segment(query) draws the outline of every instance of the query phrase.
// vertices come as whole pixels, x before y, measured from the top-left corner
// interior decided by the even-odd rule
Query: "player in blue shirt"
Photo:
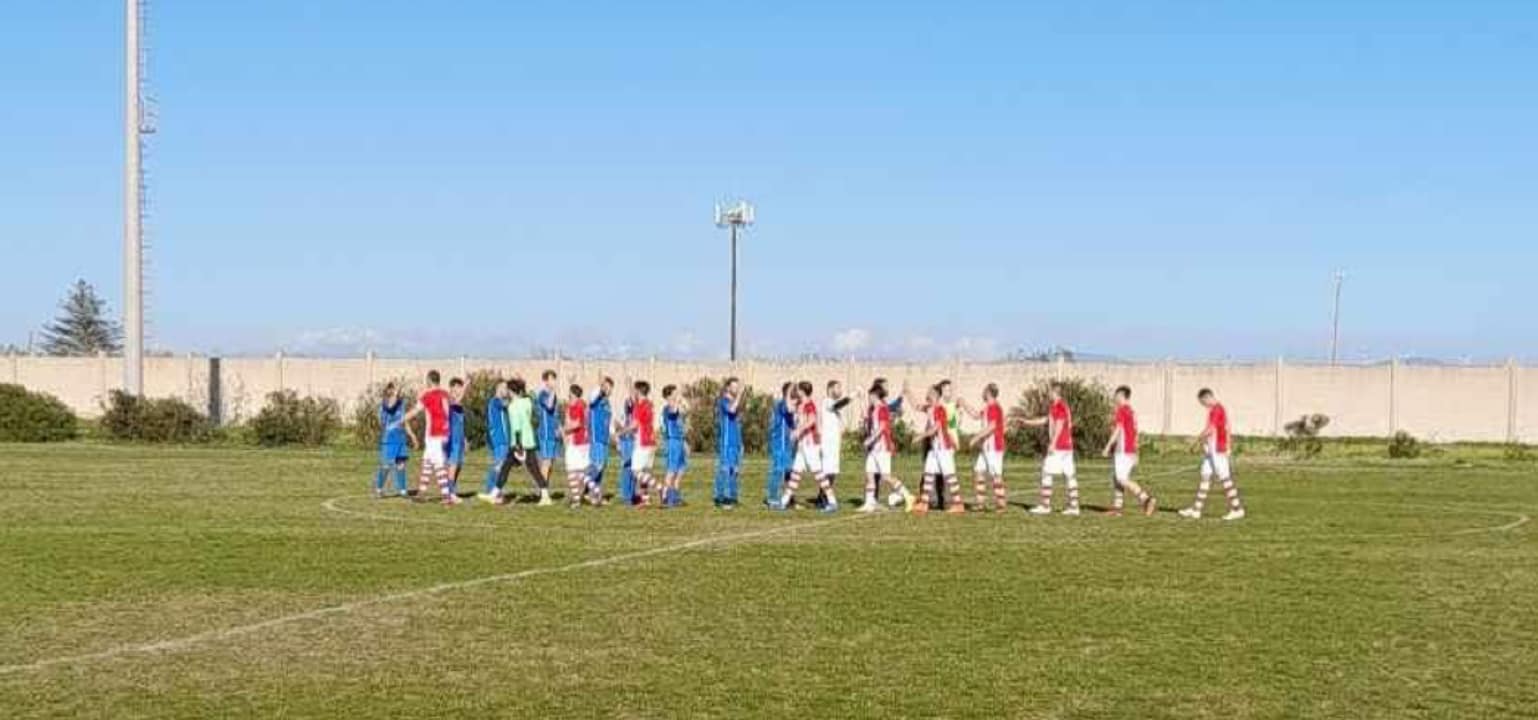
[[[636,500],[635,476],[632,465],[632,459],[635,447],[635,433],[624,430],[631,426],[634,403],[634,398],[627,396],[621,407],[621,414],[616,424],[620,456],[622,463],[619,480],[618,497],[623,505],[629,506],[635,504]]]
[[[546,370],[541,374],[542,386],[536,397],[535,410],[538,420],[537,438],[538,442],[537,452],[541,476],[545,478],[551,477],[553,461],[560,451],[562,430],[564,423],[560,416],[559,397],[555,387],[557,375],[554,370]],[[544,507],[553,504],[549,497],[542,496],[538,504]]]
[[[449,436],[446,448],[446,462],[449,473],[449,493],[457,498],[457,481],[462,469],[467,449],[467,440],[465,432],[465,418],[463,400],[466,390],[464,381],[457,377],[451,379],[449,385],[450,400],[449,415]]]
[[[742,389],[740,381],[735,376],[726,380],[721,394],[716,403],[717,447],[718,452],[714,488],[714,503],[717,508],[730,509],[738,505],[738,478],[743,451],[739,412],[742,399]]]
[[[687,451],[684,428],[684,409],[680,401],[677,385],[666,385],[662,391],[665,404],[663,411],[663,433],[666,446],[666,472],[662,504],[663,508],[680,507],[683,503],[680,490],[681,481],[687,466]]]
[[[378,414],[381,431],[377,470],[374,485],[375,498],[385,498],[384,486],[387,477],[393,470],[396,495],[408,498],[406,465],[409,455],[407,437],[403,421],[406,410],[406,403],[400,396],[398,388],[393,381],[385,386]]]
[[[792,384],[788,382],[783,384],[780,399],[776,401],[768,425],[768,449],[770,464],[766,485],[765,503],[769,504],[780,499],[783,484],[790,470],[793,459],[791,435],[793,431],[795,417],[788,399]]]
[[[602,482],[608,459],[611,436],[612,410],[610,402],[613,386],[612,378],[603,377],[599,385],[599,390],[588,406],[590,439],[591,446],[588,479],[588,491],[598,502],[602,501]]]
[[[487,434],[487,445],[491,462],[486,474],[482,493],[478,494],[478,499],[491,503],[497,503],[500,499],[498,480],[504,463],[508,462],[511,454],[511,442],[512,436],[510,420],[508,413],[508,401],[511,397],[508,384],[504,381],[497,381],[493,396],[488,400],[486,412]]]

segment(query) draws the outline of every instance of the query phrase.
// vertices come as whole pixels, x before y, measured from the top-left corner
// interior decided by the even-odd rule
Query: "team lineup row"
[[[561,403],[554,370],[544,372],[534,395],[520,377],[498,382],[486,408],[486,439],[491,461],[478,499],[498,506],[511,502],[505,486],[514,468],[528,471],[543,507],[554,504],[549,485],[556,455],[562,456],[570,507],[605,504],[603,482],[613,447],[619,460],[618,501],[638,507],[672,507],[683,504],[680,485],[689,461],[684,434],[686,408],[677,385],[662,387],[662,409],[657,413],[648,381],[634,381],[617,409],[611,403],[615,382],[604,377],[590,399],[578,384],[570,384]],[[975,509],[1005,512],[1009,498],[1004,476],[1006,420],[996,384],[982,388],[980,409],[955,396],[949,380],[930,385],[921,401],[904,389],[894,395],[880,377],[870,386],[859,434],[865,452],[863,513],[885,509],[876,496],[882,482],[888,486],[887,504],[920,515],[938,507],[948,513],[966,513],[958,479],[956,455],[961,449],[960,417],[963,413],[983,424],[967,445],[975,452]],[[395,384],[387,384],[379,409],[381,432],[379,463],[372,488],[376,497],[386,498],[385,481],[394,474],[395,496],[408,497],[406,474],[409,446],[422,446],[421,471],[416,499],[423,500],[434,482],[445,505],[459,505],[458,482],[467,449],[463,406],[465,383],[454,377],[444,389],[439,372],[427,372],[427,387],[409,411]],[[766,506],[775,511],[793,508],[803,479],[814,479],[819,491],[815,504],[823,513],[839,511],[834,487],[842,467],[843,410],[851,401],[838,381],[827,383],[824,396],[816,399],[811,381],[785,383],[768,419],[770,467],[766,483]],[[1063,515],[1080,515],[1071,408],[1054,384],[1048,413],[1023,423],[1047,428],[1049,449],[1042,465],[1039,501],[1028,511],[1035,515],[1051,515],[1054,481],[1061,475],[1067,494]],[[1195,442],[1203,457],[1195,501],[1179,515],[1200,518],[1214,477],[1221,483],[1227,502],[1226,521],[1246,516],[1231,472],[1229,423],[1225,409],[1210,389],[1201,389],[1197,399],[1207,410],[1207,423]],[[1154,514],[1159,501],[1131,477],[1137,464],[1138,430],[1129,386],[1117,387],[1111,437],[1101,452],[1112,459],[1112,505],[1106,512],[1120,516],[1128,492],[1136,498],[1144,515]],[[738,378],[727,378],[715,403],[717,454],[713,504],[723,510],[738,507],[743,450],[741,417],[744,388]],[[894,423],[905,403],[915,405],[924,414],[922,479],[915,494],[893,473]],[[424,419],[421,443],[412,426],[418,415]],[[660,479],[652,470],[660,451],[664,467]]]

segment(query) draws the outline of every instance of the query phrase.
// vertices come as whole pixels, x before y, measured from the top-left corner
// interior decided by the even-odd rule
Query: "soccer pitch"
[[[1532,717],[1538,704],[1538,542],[1529,516],[1538,514],[1538,478],[1529,464],[1237,462],[1236,474],[1252,515],[1245,522],[1185,521],[1170,512],[1190,502],[1195,460],[1148,460],[1140,471],[1164,503],[1157,517],[1028,517],[1019,506],[1006,515],[859,515],[761,511],[762,459],[749,462],[739,511],[709,508],[710,459],[694,457],[681,510],[447,507],[366,499],[373,452],[69,446],[4,446],[11,491],[0,511],[0,717],[1117,717]],[[1099,507],[1109,498],[1104,461],[1082,461],[1086,504]],[[1035,464],[1017,459],[1010,468],[1011,500],[1033,500]],[[461,488],[477,487],[485,459],[476,455]],[[845,475],[839,495],[855,500],[860,481]],[[909,457],[898,468],[910,482],[918,467]],[[1209,518],[1222,513],[1219,493],[1208,506]]]

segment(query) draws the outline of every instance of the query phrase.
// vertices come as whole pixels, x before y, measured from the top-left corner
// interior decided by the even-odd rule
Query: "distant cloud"
[[[872,339],[872,334],[869,330],[862,328],[851,328],[835,333],[833,340],[833,349],[837,352],[843,354],[850,354],[857,353],[869,347]]]

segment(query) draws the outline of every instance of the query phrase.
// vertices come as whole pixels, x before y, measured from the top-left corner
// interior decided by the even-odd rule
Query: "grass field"
[[[1230,718],[1237,717],[1532,717],[1538,714],[1538,536],[1526,518],[1538,513],[1538,474],[1531,463],[1431,461],[1417,464],[1242,461],[1237,470],[1252,516],[1241,523],[1133,517],[948,516],[775,514],[748,507],[728,514],[708,509],[710,460],[695,459],[684,510],[443,507],[364,498],[371,452],[116,447],[83,444],[4,447],[10,490],[0,511],[0,717],[1044,717]],[[1142,470],[1172,511],[1191,499],[1194,460],[1160,459]],[[1087,504],[1107,501],[1104,463],[1084,461]],[[1030,499],[1034,467],[1021,460],[1011,470],[1014,501]],[[764,466],[748,467],[747,498],[756,502]]]

